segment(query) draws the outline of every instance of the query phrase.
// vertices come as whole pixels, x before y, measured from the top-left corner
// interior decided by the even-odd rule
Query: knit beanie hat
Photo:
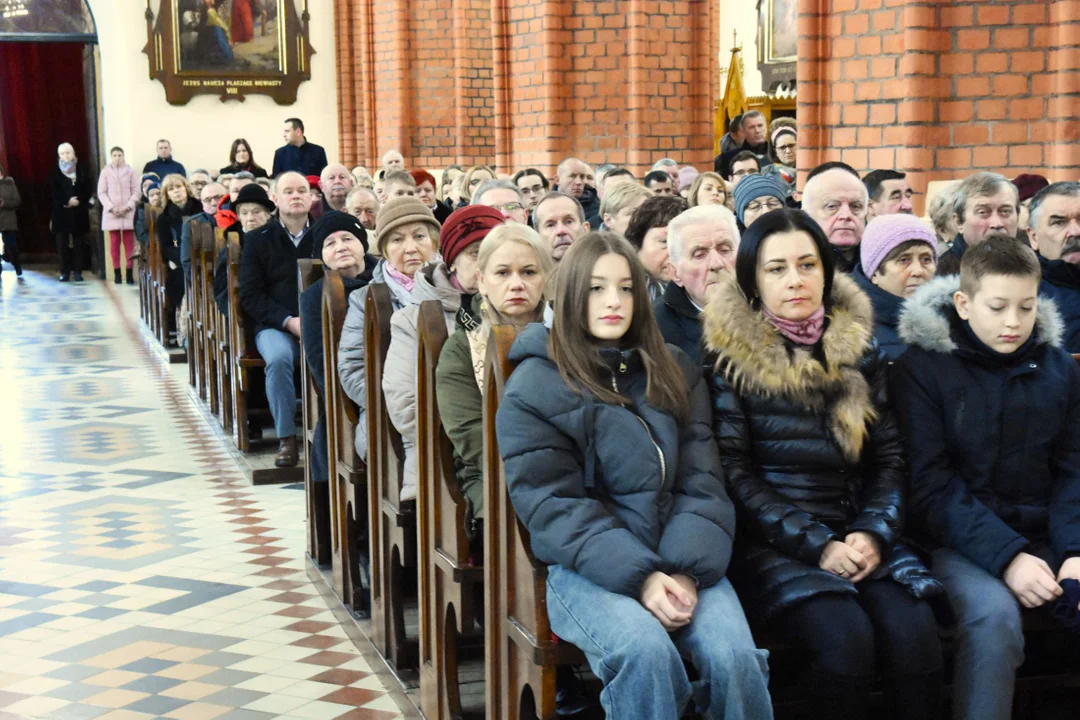
[[[678,171],[678,185],[677,192],[689,187],[690,187],[699,175],[699,171],[695,168],[691,166],[685,166]]]
[[[388,233],[401,225],[418,222],[425,222],[431,225],[437,238],[441,228],[440,223],[436,220],[432,211],[418,198],[406,195],[390,199],[379,209],[376,219],[376,240],[380,255],[385,256],[385,246]]]
[[[470,245],[483,240],[492,229],[505,223],[506,219],[499,211],[487,206],[469,205],[453,212],[442,227],[439,243],[440,251],[447,266],[452,265],[457,256]]]
[[[1018,202],[1023,202],[1031,198],[1041,190],[1049,186],[1049,181],[1045,177],[1035,174],[1021,174],[1014,179],[1013,183],[1016,187],[1018,191]]]
[[[326,239],[336,232],[343,231],[350,232],[363,244],[365,255],[368,251],[367,233],[357,218],[340,211],[329,211],[321,216],[317,222],[309,229],[313,239],[312,248],[312,258],[321,258],[322,248]]]
[[[321,188],[320,177],[316,175],[310,175],[305,177],[309,185],[310,189],[315,190],[319,190],[321,193]]]
[[[876,216],[866,225],[860,245],[860,260],[865,277],[871,278],[888,255],[896,248],[906,242],[914,240],[926,243],[932,249],[936,262],[938,238],[926,223],[913,215],[902,213]]]
[[[265,208],[268,212],[273,213],[277,209],[275,204],[271,201],[265,189],[256,183],[250,183],[239,190],[236,201],[231,204],[234,209],[238,210],[241,204],[250,203],[255,203],[260,205]]]
[[[737,217],[740,223],[745,224],[744,215],[747,206],[757,198],[769,196],[774,197],[783,204],[787,194],[785,188],[774,177],[758,174],[744,176],[735,187],[733,194]]]

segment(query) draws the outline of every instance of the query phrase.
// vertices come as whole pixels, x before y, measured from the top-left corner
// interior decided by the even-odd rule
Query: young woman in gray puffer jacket
[[[519,364],[508,380],[497,417],[497,431],[511,502],[528,529],[534,556],[548,564],[547,605],[552,632],[581,648],[604,687],[600,701],[608,717],[627,719],[677,718],[692,698],[707,719],[771,718],[766,652],[756,648],[739,601],[725,576],[734,536],[734,509],[725,491],[718,453],[712,437],[708,390],[700,369],[678,349],[664,344],[651,311],[644,269],[630,244],[612,233],[592,233],[576,241],[559,265],[551,333],[541,323],[528,326],[513,344],[510,358]],[[682,658],[689,658],[702,678],[696,689],[690,685]]]

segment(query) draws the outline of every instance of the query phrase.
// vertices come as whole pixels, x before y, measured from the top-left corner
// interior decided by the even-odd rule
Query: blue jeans
[[[264,328],[257,333],[255,339],[256,346],[266,365],[266,378],[265,389],[276,432],[279,439],[294,437],[296,433],[295,417],[297,397],[295,383],[295,371],[300,362],[300,341],[290,333],[272,328]]]
[[[1019,603],[1002,580],[993,576],[955,551],[943,548],[933,552],[932,571],[944,586],[957,618],[957,631],[953,686],[953,716],[955,720],[1010,720],[1012,712],[1015,673],[1024,660],[1024,641]]]
[[[690,625],[669,634],[657,619],[634,598],[609,592],[571,570],[557,565],[550,566],[547,583],[548,614],[552,631],[584,652],[594,673],[604,682],[601,703],[608,718],[659,720],[678,719],[692,696],[707,720],[767,720],[773,717],[768,685],[767,651],[757,649],[739,601],[728,580],[698,592],[698,602]],[[688,679],[682,657],[690,659],[702,679],[693,687]]]

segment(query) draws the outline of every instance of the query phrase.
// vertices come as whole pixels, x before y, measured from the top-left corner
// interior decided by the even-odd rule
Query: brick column
[[[550,173],[561,158],[575,153],[587,161],[626,164],[639,173],[663,156],[704,167],[711,162],[712,108],[718,96],[718,0],[456,0],[452,3],[418,0],[337,0],[339,26],[344,23],[338,57],[340,79],[341,153],[346,162],[374,163],[387,148],[398,147],[409,165],[436,167],[451,164],[493,163],[501,173],[532,165]]]
[[[1029,171],[1047,171],[1053,180],[1080,177],[1080,36],[1080,0],[1053,0],[937,3],[926,0],[801,0],[799,7],[799,69],[800,175],[825,160],[844,160],[860,171],[891,167],[908,172],[913,186],[923,189],[928,181],[962,177],[977,169],[995,170],[1010,176]]]

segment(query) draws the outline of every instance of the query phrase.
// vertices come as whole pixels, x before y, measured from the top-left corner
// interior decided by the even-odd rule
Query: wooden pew
[[[185,318],[188,356],[188,375],[189,383],[196,391],[201,400],[206,400],[206,380],[202,365],[203,359],[203,343],[199,307],[201,300],[201,295],[199,283],[203,237],[200,227],[203,223],[189,223],[190,233],[189,250],[189,261],[191,265],[191,275],[185,278],[185,297],[187,301],[188,314]]]
[[[383,368],[390,341],[390,321],[393,311],[389,289],[383,283],[372,283],[367,294],[365,317],[366,388],[367,396],[370,560],[372,583],[372,642],[401,677],[411,677],[418,667],[418,642],[406,636],[405,608],[406,598],[405,588],[406,572],[416,573],[416,523],[415,502],[401,502],[400,494],[404,455],[401,438],[389,419],[382,389]]]
[[[239,293],[239,266],[241,253],[238,236],[234,234],[228,237],[228,337],[231,359],[230,393],[232,402],[233,438],[238,450],[249,453],[250,447],[248,419],[251,413],[248,403],[248,393],[251,387],[250,371],[265,369],[265,363],[257,351],[254,340],[253,322],[241,305]]]
[[[458,637],[469,632],[474,626],[478,609],[476,603],[483,588],[483,566],[473,562],[465,529],[466,503],[454,473],[453,447],[442,426],[436,396],[436,368],[447,334],[442,305],[436,301],[426,301],[421,305],[418,320],[418,339],[416,409],[418,467],[418,551],[420,614],[420,709],[427,720],[447,720],[464,716],[459,686]]]
[[[219,367],[217,361],[217,318],[218,312],[214,301],[213,278],[218,238],[224,234],[221,229],[204,225],[197,228],[202,238],[199,256],[199,269],[197,274],[193,272],[199,291],[198,311],[200,320],[199,324],[202,356],[200,374],[204,380],[205,396],[209,410],[220,422]]]
[[[584,662],[584,657],[577,648],[553,637],[546,613],[546,566],[537,562],[532,554],[526,529],[518,521],[509,498],[495,430],[495,418],[506,381],[513,369],[507,356],[517,333],[511,326],[493,328],[484,373],[484,434],[485,550],[484,583],[485,588],[486,716],[489,720],[514,720],[532,718],[551,720],[555,718],[555,678],[557,665]]]
[[[326,394],[327,434],[330,477],[331,539],[334,588],[338,595],[358,613],[370,614],[370,595],[363,590],[365,583],[362,577],[361,554],[368,551],[368,482],[366,465],[355,450],[355,435],[358,418],[358,409],[342,388],[338,368],[337,355],[348,306],[341,275],[334,271],[327,271],[324,276],[322,315]]]
[[[229,322],[227,316],[218,309],[213,289],[213,277],[215,273],[217,260],[222,250],[226,248],[228,242],[222,229],[216,229],[213,250],[213,263],[208,266],[209,280],[211,289],[208,300],[214,319],[214,332],[216,341],[213,347],[218,400],[218,414],[223,431],[228,435],[233,435],[233,418],[231,385],[232,371],[232,358],[229,337]]]
[[[161,254],[156,232],[156,225],[160,213],[157,208],[149,208],[146,217],[149,235],[147,265],[147,270],[149,278],[148,291],[148,297],[149,325],[151,332],[163,346],[161,323],[163,313],[161,302],[163,291],[161,272]]]
[[[316,514],[314,505],[315,495],[311,473],[311,465],[315,444],[315,430],[320,411],[320,401],[313,377],[311,375],[306,354],[301,342],[301,383],[303,436],[305,461],[303,465],[307,516],[308,540],[308,553],[318,564],[324,564],[330,560],[329,548],[320,547],[317,541]],[[300,259],[297,265],[297,278],[298,296],[308,289],[323,276],[324,269],[321,261],[310,259]]]

